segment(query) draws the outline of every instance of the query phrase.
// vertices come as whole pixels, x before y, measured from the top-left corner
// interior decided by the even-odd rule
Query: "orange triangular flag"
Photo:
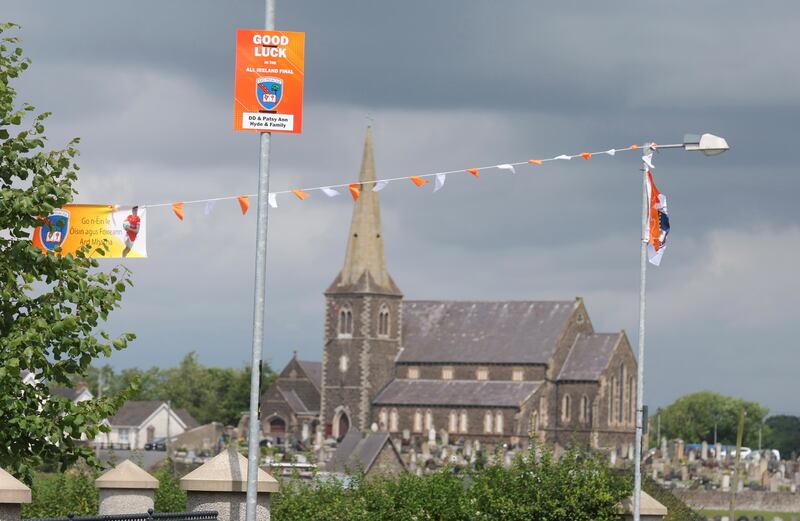
[[[472,168],[470,169],[465,170],[477,178],[481,177],[477,168]]]
[[[300,189],[294,189],[292,190],[291,190],[293,194],[297,196],[300,200],[304,200],[309,197],[309,194]]]
[[[349,190],[354,201],[354,202],[357,201],[360,195],[360,184],[354,183],[349,185]]]
[[[183,210],[184,208],[184,203],[182,202],[177,202],[172,204],[172,209],[175,214],[178,218],[181,222],[184,218]]]
[[[422,178],[418,176],[411,176],[410,179],[417,187],[423,186],[427,184],[428,184],[428,180]]]
[[[580,154],[583,159],[585,160],[589,160],[592,156],[592,154],[587,152],[585,152]]]
[[[249,208],[249,201],[248,196],[239,196],[238,199],[239,204],[243,215],[245,215],[247,212]]]
[[[532,159],[527,161],[529,162],[527,163],[535,164],[539,166],[543,165],[542,164],[542,160]]]

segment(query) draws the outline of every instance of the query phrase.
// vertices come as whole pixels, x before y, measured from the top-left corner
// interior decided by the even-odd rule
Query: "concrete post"
[[[188,492],[187,505],[189,511],[218,511],[218,521],[244,521],[246,513],[246,501],[248,460],[233,449],[227,449],[180,480],[181,488]],[[279,484],[271,475],[259,468],[257,476],[257,500],[256,521],[270,521],[270,495],[279,490]]]
[[[125,460],[96,479],[95,486],[99,491],[99,515],[118,515],[136,513],[145,513],[150,509],[154,508],[154,494],[159,485],[158,480],[129,460]]]
[[[0,518],[4,521],[20,521],[20,508],[23,503],[31,503],[31,491],[28,487],[0,467]]]
[[[660,521],[669,513],[666,507],[644,491],[641,492],[640,515],[641,521]],[[622,501],[618,506],[623,521],[629,521],[633,519],[633,498],[632,496]]]

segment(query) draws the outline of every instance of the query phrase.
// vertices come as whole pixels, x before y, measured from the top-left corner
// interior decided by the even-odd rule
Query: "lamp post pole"
[[[707,156],[714,156],[724,152],[730,148],[725,139],[711,134],[695,135],[687,134],[682,144],[657,145],[653,143],[645,143],[642,147],[643,166],[642,171],[642,207],[640,269],[639,316],[637,375],[635,451],[634,472],[633,521],[640,521],[641,491],[641,474],[643,419],[644,369],[646,290],[647,246],[645,239],[647,235],[647,221],[649,210],[647,168],[644,158],[660,149],[682,148],[687,151],[697,151],[702,152]],[[652,164],[652,155],[649,163]]]
[[[248,440],[248,462],[245,521],[256,521],[258,471],[260,462],[260,420],[259,416],[260,384],[264,330],[264,320],[266,296],[266,264],[269,184],[269,168],[271,132],[261,132],[260,137],[260,151],[257,205],[257,237],[254,288],[254,306],[250,396]],[[266,0],[265,30],[275,30],[275,0]]]
[[[642,176],[642,207],[640,265],[639,320],[638,339],[637,382],[636,405],[636,423],[634,455],[634,493],[633,497],[634,515],[634,521],[640,521],[641,477],[642,441],[643,427],[642,423],[643,417],[644,365],[646,291],[647,243],[645,239],[647,230],[648,203],[647,190],[647,169],[643,161]],[[643,158],[654,151],[652,143],[643,144]]]

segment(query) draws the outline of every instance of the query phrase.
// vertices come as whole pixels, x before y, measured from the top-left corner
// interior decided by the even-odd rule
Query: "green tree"
[[[15,106],[16,93],[10,83],[31,64],[19,46],[19,38],[7,34],[19,28],[13,24],[1,24],[0,29],[0,231],[0,335],[0,466],[28,483],[32,482],[32,468],[43,462],[58,462],[64,467],[83,457],[93,465],[98,463],[92,451],[78,442],[82,435],[92,438],[101,431],[100,421],[115,413],[124,396],[74,403],[49,393],[49,385],[69,385],[73,376],[85,374],[94,358],[110,355],[113,349],[123,349],[135,335],[126,334],[114,340],[96,329],[119,304],[122,294],[130,282],[129,272],[120,266],[105,272],[98,270],[98,261],[88,258],[89,246],[73,255],[44,254],[31,246],[31,230],[42,224],[51,211],[72,201],[78,166],[75,161],[77,138],[60,150],[46,150],[44,122],[49,113],[36,114],[32,105]],[[23,383],[23,370],[35,374],[38,383],[28,385]]]
[[[800,453],[800,417],[788,415],[776,415],[766,419],[765,424],[769,429],[769,434],[764,437],[764,447],[772,449],[777,449],[781,454],[782,458],[787,459],[793,455]]]
[[[661,411],[661,434],[669,439],[680,438],[689,443],[713,442],[715,421],[717,425],[717,440],[724,444],[735,444],[740,412],[744,409],[747,413],[743,440],[744,446],[757,444],[759,426],[768,413],[768,409],[755,402],[747,401],[726,396],[710,391],[702,391],[681,397]]]

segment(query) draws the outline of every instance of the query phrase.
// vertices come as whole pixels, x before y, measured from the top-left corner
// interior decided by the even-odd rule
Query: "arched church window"
[[[387,305],[383,304],[379,312],[378,317],[378,336],[389,336],[389,309]]]
[[[379,413],[379,430],[384,431],[388,430],[387,429],[388,423],[388,413],[386,409],[381,409]]]
[[[490,434],[492,433],[493,421],[493,417],[492,412],[487,410],[485,413],[484,420],[484,433]]]
[[[449,419],[448,432],[453,433],[458,433],[458,413],[454,410],[449,411]]]
[[[422,412],[418,409],[417,409],[414,414],[413,430],[418,433],[423,431],[422,430],[423,425],[422,422]]]
[[[341,355],[339,359],[339,368],[342,373],[346,372],[348,370],[349,364],[349,359],[347,355]]]
[[[495,426],[494,424],[496,434],[502,434],[504,427],[504,419],[502,411],[497,410],[495,414]]]
[[[339,336],[352,336],[353,332],[353,321],[352,310],[348,305],[339,309],[338,330]]]
[[[462,409],[460,413],[460,417],[459,428],[460,432],[465,433],[469,432],[468,431],[468,415],[466,410]]]
[[[433,428],[434,428],[433,421],[432,411],[428,408],[425,413],[425,430],[428,431]]]
[[[631,425],[635,422],[635,416],[636,414],[635,409],[636,403],[634,387],[634,380],[633,376],[628,376],[628,398],[629,402],[627,410],[628,410],[628,421]]]
[[[562,414],[561,412],[562,421],[567,422],[571,421],[571,398],[569,394],[565,394],[562,400]]]
[[[619,387],[618,393],[617,420],[620,424],[623,423],[625,398],[624,394],[625,388],[625,369],[623,364],[620,364],[619,369],[618,383]]]
[[[394,408],[390,410],[389,423],[389,429],[391,432],[395,432],[399,430],[399,425],[398,409]]]
[[[529,423],[529,430],[530,434],[535,435],[539,428],[538,411],[531,412]]]
[[[583,395],[581,399],[581,403],[580,407],[579,418],[581,423],[588,423],[590,420],[590,409],[589,400],[587,396]]]

